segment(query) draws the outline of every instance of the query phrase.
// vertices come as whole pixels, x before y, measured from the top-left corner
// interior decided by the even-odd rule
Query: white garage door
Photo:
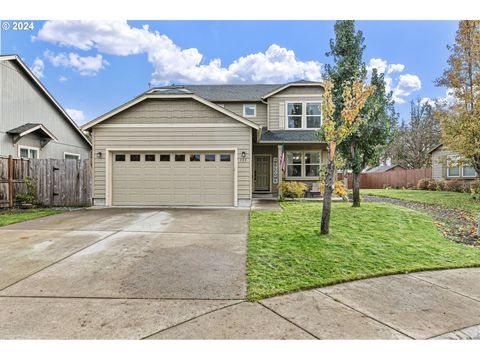
[[[113,153],[112,176],[112,205],[148,205],[155,206],[170,205],[174,206],[179,205],[225,205],[230,206],[234,204],[234,152],[195,152],[119,152]]]

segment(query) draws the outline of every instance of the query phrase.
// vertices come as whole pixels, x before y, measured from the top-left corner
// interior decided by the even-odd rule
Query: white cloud
[[[37,78],[42,78],[44,77],[43,73],[44,69],[44,63],[41,59],[37,57],[34,61],[34,62],[31,68],[32,71]]]
[[[74,121],[78,124],[80,124],[84,122],[86,117],[85,116],[82,110],[81,110],[66,108],[65,110]]]
[[[393,96],[397,99],[396,101],[400,103],[404,103],[405,101],[403,98],[408,96],[412,94],[412,93],[421,89],[421,82],[420,78],[416,75],[409,74],[399,75],[399,80],[396,86],[393,91]]]
[[[270,45],[266,51],[240,57],[227,66],[222,66],[221,59],[213,59],[209,61],[195,48],[182,49],[166,36],[161,34],[157,31],[151,31],[147,24],[140,28],[131,27],[126,21],[47,21],[39,31],[34,40],[41,40],[86,51],[94,49],[101,53],[119,56],[125,56],[139,54],[146,54],[149,62],[153,65],[152,84],[162,84],[173,82],[203,83],[282,82],[299,79],[316,80],[321,80],[321,64],[316,61],[301,61],[296,58],[294,51],[282,47],[276,44]]]
[[[93,76],[97,75],[99,71],[105,67],[109,63],[103,59],[102,55],[98,54],[95,56],[86,56],[82,57],[76,53],[71,53],[67,54],[63,53],[60,53],[56,55],[47,50],[44,54],[45,57],[53,66],[58,67],[63,66],[61,67],[71,68],[78,72],[83,76]]]
[[[58,79],[59,82],[65,82],[69,80],[69,78],[65,76],[61,75],[60,75]]]
[[[441,105],[449,105],[453,103],[455,99],[455,97],[452,88],[451,90],[450,88],[446,90],[445,95],[444,97],[433,98],[425,97],[421,99],[421,103],[427,103],[431,105],[431,106],[435,106],[438,102],[440,106]]]
[[[387,92],[393,91],[393,100],[400,105],[406,102],[405,98],[409,96],[414,92],[421,90],[421,80],[417,75],[407,74],[401,74],[405,68],[405,64],[388,64],[388,61],[380,58],[371,58],[367,66],[367,77],[370,78],[372,70],[376,68],[379,73],[384,73],[384,76]],[[394,77],[394,73],[399,73],[398,77]]]
[[[387,73],[389,74],[395,72],[403,72],[404,68],[405,70],[405,65],[403,64],[390,64],[388,67]]]

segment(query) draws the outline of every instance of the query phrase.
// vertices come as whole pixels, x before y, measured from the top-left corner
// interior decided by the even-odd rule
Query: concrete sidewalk
[[[480,339],[480,268],[424,272],[367,279],[266,299],[256,303],[243,303],[229,306],[165,330],[151,336],[156,339],[348,339]]]

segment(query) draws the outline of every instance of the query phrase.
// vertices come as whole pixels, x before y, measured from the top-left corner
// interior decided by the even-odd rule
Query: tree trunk
[[[360,180],[361,174],[356,172],[353,172],[352,176],[353,178],[353,207],[360,207]]]
[[[335,143],[329,145],[328,152],[326,173],[324,194],[322,216],[321,223],[320,234],[324,235],[329,234],[329,228],[331,207],[333,188],[334,184],[335,170]]]

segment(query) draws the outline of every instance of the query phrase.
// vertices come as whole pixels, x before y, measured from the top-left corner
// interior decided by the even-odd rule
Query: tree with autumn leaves
[[[375,90],[375,86],[371,85],[365,85],[360,81],[345,81],[342,85],[342,108],[338,117],[335,117],[336,108],[333,95],[334,85],[332,81],[326,80],[324,86],[325,90],[322,104],[323,124],[322,128],[318,133],[318,137],[322,140],[327,142],[327,163],[324,195],[320,234],[329,234],[329,229],[332,195],[334,189],[336,149],[339,144],[351,135],[356,132],[363,121],[360,112],[365,105],[368,98]]]
[[[466,20],[459,22],[459,27],[457,31],[454,46],[447,46],[451,53],[448,62],[448,66],[441,77],[437,80],[436,84],[447,88],[452,96],[452,101],[441,103],[437,102],[436,116],[440,123],[442,130],[442,141],[446,147],[459,153],[476,171],[480,175],[480,20]]]

